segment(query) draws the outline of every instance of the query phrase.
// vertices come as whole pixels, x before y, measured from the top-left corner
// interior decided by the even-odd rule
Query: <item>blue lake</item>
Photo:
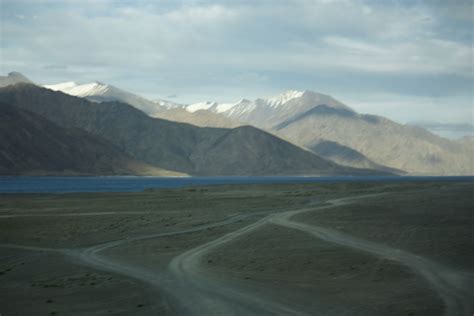
[[[151,177],[117,176],[89,177],[40,177],[18,176],[0,176],[0,193],[56,193],[79,192],[139,192],[151,188],[171,188],[200,185],[237,184],[259,184],[282,183],[326,183],[349,182],[368,182],[423,181],[474,181],[474,177],[418,177],[378,176],[360,177],[356,176],[322,177],[199,177],[177,178]]]

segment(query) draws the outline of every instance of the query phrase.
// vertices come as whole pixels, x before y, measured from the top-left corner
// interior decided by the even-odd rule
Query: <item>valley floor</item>
[[[146,191],[142,193],[19,194],[0,194],[0,315],[463,315],[474,313],[474,182],[367,183],[254,185],[229,185]]]

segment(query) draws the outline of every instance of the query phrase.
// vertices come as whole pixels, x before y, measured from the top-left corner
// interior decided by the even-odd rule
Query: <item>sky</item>
[[[11,71],[19,71],[37,83],[50,84],[68,81],[83,83],[94,81],[104,82],[152,99],[162,98],[184,103],[190,103],[208,100],[227,102],[271,96],[287,90],[310,90],[331,95],[359,112],[383,115],[402,123],[417,121],[431,121],[443,123],[473,123],[473,1],[415,0],[366,1],[362,0],[236,0],[229,1],[193,0],[120,1],[104,0],[0,0],[0,71],[2,76]]]

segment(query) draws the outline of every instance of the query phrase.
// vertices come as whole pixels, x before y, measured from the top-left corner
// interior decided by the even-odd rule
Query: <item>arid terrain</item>
[[[20,315],[431,315],[472,315],[474,308],[474,182],[416,182],[267,185],[229,185],[156,190],[134,193],[6,194],[0,195],[0,312],[1,316]]]

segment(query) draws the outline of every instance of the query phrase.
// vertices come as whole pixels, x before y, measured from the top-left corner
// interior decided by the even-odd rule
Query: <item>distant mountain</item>
[[[375,163],[359,152],[349,147],[341,145],[336,142],[324,140],[318,140],[311,145],[308,149],[322,157],[330,160],[342,165],[350,166],[360,168],[365,168],[384,171],[389,172],[396,174],[405,174],[407,173],[399,169],[391,168]]]
[[[245,124],[250,124],[266,130],[285,139],[285,135],[279,135],[274,132],[274,124],[288,117],[296,118],[299,113],[304,113],[320,102],[325,102],[331,105],[330,109],[344,111],[354,114],[353,110],[329,96],[308,91],[288,91],[277,96],[266,99],[258,99],[254,101],[243,99],[235,103],[219,103],[210,101],[191,104],[160,113],[160,117],[176,121],[187,122],[199,126],[209,126],[207,119],[210,112],[220,116],[220,120],[215,116],[212,121],[214,126],[225,127],[233,127]],[[322,157],[343,165],[359,168],[368,168],[398,173],[405,173],[400,170],[383,166],[372,161],[359,152],[346,146],[319,138],[307,148]],[[173,115],[166,115],[173,112]]]
[[[209,109],[212,105],[208,102],[187,105],[174,103],[163,100],[157,102],[168,109],[152,115],[152,117],[165,119],[177,122],[187,123],[202,127],[213,127],[232,128],[244,125],[247,125],[236,121]]]
[[[6,104],[0,104],[0,174],[5,175],[23,174],[42,175],[125,175],[148,175],[177,176],[181,174],[164,170],[139,162],[122,152],[109,142],[78,129],[64,128],[57,125],[37,114]]]
[[[167,110],[167,107],[160,104],[126,91],[110,85],[99,82],[94,82],[80,85],[74,82],[66,82],[52,85],[44,85],[44,87],[55,91],[60,91],[67,94],[79,97],[87,98],[89,101],[100,102],[117,101],[129,104],[146,113],[152,116],[159,112]]]
[[[335,110],[351,114],[355,112],[351,109],[340,102],[327,95],[317,93],[309,91],[298,91],[290,90],[274,97],[252,101],[246,99],[242,99],[235,103],[220,103],[209,101],[187,105],[183,107],[187,112],[193,114],[188,121],[193,124],[202,125],[196,118],[199,112],[213,112],[229,119],[223,126],[235,126],[245,124],[250,124],[263,129],[285,139],[285,135],[275,131],[278,124],[287,124],[286,119],[290,118],[294,120],[313,108],[315,104],[323,103],[328,105],[326,111]],[[399,173],[405,173],[402,171],[394,168],[390,168],[374,162],[359,152],[353,149],[333,141],[328,141],[324,139],[315,139],[313,143],[308,146],[304,143],[292,140],[290,141],[307,148],[322,157],[343,165],[359,168],[369,168]],[[168,118],[174,120],[173,115]]]
[[[211,128],[200,128],[196,126],[152,118],[140,111],[126,104],[115,102],[92,103],[82,98],[78,98],[32,85],[18,84],[0,89],[0,102],[5,102],[36,113],[63,127],[69,128],[74,127],[79,128],[109,141],[136,159],[160,168],[195,175],[322,175],[349,174],[373,174],[374,171],[349,168],[340,166],[258,129],[246,126],[233,129]]]
[[[157,100],[151,100],[151,102],[160,106],[160,109],[168,109],[166,110],[184,108],[185,106],[184,104],[178,103],[172,101],[160,99],[155,99]],[[118,100],[116,101],[120,101],[122,100]]]
[[[462,123],[458,124],[454,123],[444,123],[436,122],[425,121],[421,122],[410,122],[406,125],[416,126],[424,128],[434,133],[447,138],[452,139],[460,139],[466,136],[474,136],[474,124],[470,123]]]
[[[360,114],[330,96],[309,91],[288,91],[274,97],[252,101],[244,100],[234,104],[219,104],[210,102],[187,106],[187,111],[193,111],[196,107],[222,114],[233,120],[252,125],[266,130],[288,141],[309,149],[321,156],[341,164],[357,167],[384,168],[381,170],[401,170],[415,174],[442,175],[454,175],[473,174],[472,151],[465,143],[451,141],[437,136],[422,128],[398,124],[384,117]]]
[[[197,110],[206,110],[224,115],[233,120],[249,124],[270,130],[279,123],[289,118],[305,112],[311,109],[318,104],[324,104],[332,108],[353,112],[353,110],[329,96],[309,91],[298,91],[290,90],[274,97],[252,101],[246,99],[242,99],[236,103],[230,103],[220,104],[216,102],[204,102],[188,105],[184,108],[190,112],[194,112]]]
[[[15,84],[20,83],[32,83],[29,79],[20,73],[16,72],[11,72],[6,76],[0,76],[0,87],[6,87],[6,86]]]
[[[222,115],[216,114],[212,112],[205,110],[198,110],[194,112],[190,112],[183,108],[171,108],[165,111],[156,114],[152,117],[164,119],[177,122],[187,123],[198,126],[203,127],[213,127],[232,128],[240,126],[245,125],[244,123],[240,123],[233,120]]]
[[[161,118],[178,122],[182,122],[204,127],[235,127],[241,125],[224,116],[208,111],[201,111],[194,113],[184,110],[186,105],[164,100],[150,100],[110,85],[98,82],[94,82],[86,84],[79,85],[74,82],[65,82],[52,85],[45,85],[44,87],[55,91],[59,91],[71,95],[86,98],[91,101],[98,102],[102,102],[117,101],[131,105],[152,117]]]
[[[202,127],[212,127],[233,128],[248,124],[253,125],[285,138],[285,135],[275,133],[273,125],[287,118],[296,116],[309,110],[316,104],[324,102],[333,108],[353,112],[351,109],[329,96],[308,91],[288,91],[277,96],[265,99],[258,99],[254,101],[243,99],[235,103],[219,103],[210,101],[191,104],[186,105],[164,100],[151,101],[112,86],[96,82],[82,85],[71,82],[44,86],[49,89],[76,96],[83,97],[95,102],[116,101],[127,103],[141,110],[152,117],[165,119],[171,121],[187,123]],[[311,144],[308,148],[318,155],[343,165],[359,168],[370,168],[377,167],[377,170],[396,170],[374,162],[357,151],[357,160],[352,155],[350,159],[345,150],[336,156],[334,145],[330,155],[327,150],[317,151],[315,145]],[[337,148],[348,148],[341,145]],[[305,146],[305,144],[297,143],[298,145]],[[323,138],[317,141],[325,141]]]
[[[210,101],[184,105],[162,100],[155,102],[147,100],[147,106],[133,98],[123,91],[96,83],[81,86],[66,84],[54,89],[70,94],[84,97],[96,101],[119,100],[130,104],[152,116],[174,121],[188,123],[198,126],[222,127],[231,128],[248,124],[265,130],[295,144],[308,149],[322,157],[343,165],[360,168],[373,168],[419,174],[445,175],[450,174],[472,174],[471,159],[472,153],[466,143],[452,142],[415,127],[401,125],[382,117],[360,114],[330,96],[310,91],[288,91],[273,97],[257,99],[253,101],[243,99],[235,103],[219,103]]]
[[[462,144],[439,137],[422,128],[402,125],[379,116],[359,114],[342,109],[336,109],[323,105],[316,105],[310,110],[280,122],[273,127],[277,135],[308,148],[313,148],[321,139],[334,142],[357,151],[372,161],[378,164],[406,171],[415,174],[440,175],[462,175],[474,173],[472,162],[472,151]]]
[[[329,107],[345,111],[352,112],[352,110],[346,106],[329,96],[309,91],[288,91],[274,97],[265,99],[258,99],[253,102],[241,102],[235,106],[228,109],[223,114],[233,119],[243,122],[249,123],[255,126],[271,130],[280,123],[288,119],[299,115],[311,109],[318,104],[324,104]]]

